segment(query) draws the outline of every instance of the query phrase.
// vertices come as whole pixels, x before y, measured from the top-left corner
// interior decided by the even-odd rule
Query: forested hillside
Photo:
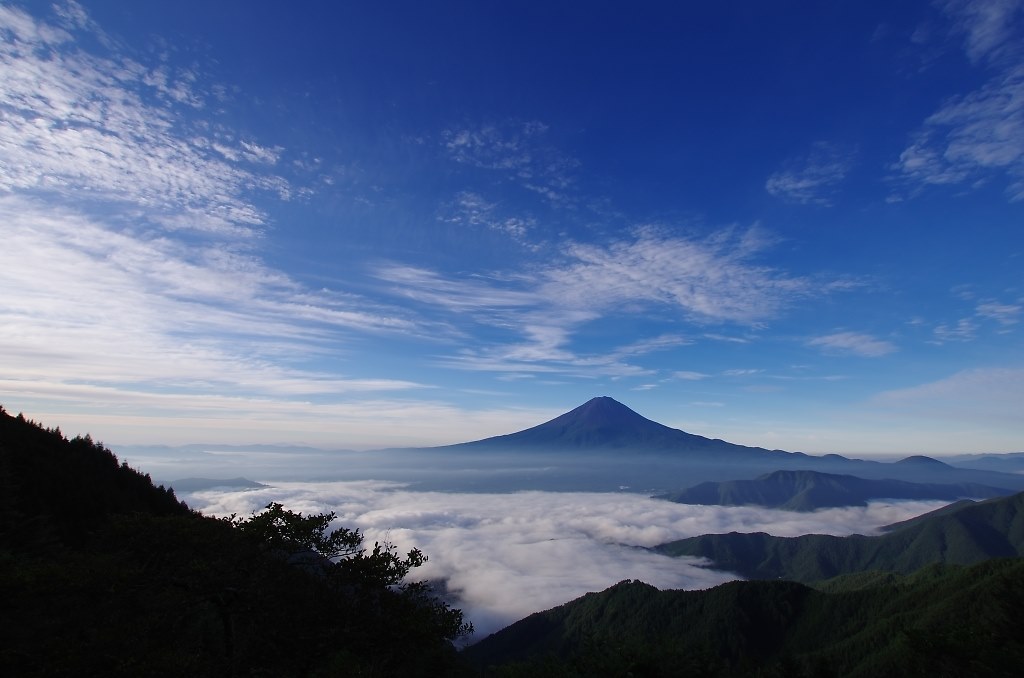
[[[1024,643],[1019,632],[1024,622],[1024,559],[1000,559],[969,567],[931,566],[909,576],[859,577],[834,581],[826,592],[788,581],[731,582],[705,591],[661,591],[640,582],[626,582],[527,618],[469,648],[466,653],[485,675],[572,677],[632,676],[776,677],[833,676],[873,678],[879,676],[1017,676],[1024,659]]]
[[[711,505],[754,505],[796,511],[812,511],[826,507],[863,506],[873,499],[937,499],[951,501],[966,497],[975,498],[989,498],[1013,494],[1012,490],[973,483],[920,483],[886,479],[865,479],[850,475],[832,474],[806,470],[785,471],[780,470],[749,480],[735,480],[718,483],[706,482],[662,497],[676,503]]]
[[[736,533],[703,535],[672,542],[658,547],[658,551],[675,556],[687,555],[707,558],[716,569],[725,569],[753,579],[786,579],[808,583],[844,574],[869,570],[879,570],[909,573],[931,563],[973,564],[990,558],[1024,556],[1024,492],[1012,496],[979,502],[963,502],[952,509],[941,509],[933,514],[911,520],[882,536],[868,537],[857,535],[842,537],[823,535],[807,535],[796,537],[777,537],[761,533]]]
[[[415,550],[402,557],[386,544],[363,549],[361,533],[344,529],[324,533],[334,515],[302,516],[275,504],[254,517],[219,520],[198,515],[176,500],[172,492],[152,485],[149,478],[120,463],[109,450],[87,438],[66,439],[61,433],[0,411],[0,626],[0,663],[6,675],[200,676],[413,675],[460,675],[462,664],[449,641],[468,631],[459,613],[432,597],[427,587],[406,578],[426,557]]]

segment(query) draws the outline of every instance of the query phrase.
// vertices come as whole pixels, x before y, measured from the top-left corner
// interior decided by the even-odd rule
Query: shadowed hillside
[[[385,543],[364,550],[360,532],[343,528],[327,532],[334,515],[302,516],[275,504],[252,518],[213,519],[196,514],[177,501],[171,491],[153,486],[149,478],[120,463],[110,451],[86,437],[68,440],[58,432],[0,411],[0,664],[12,676],[74,675],[141,676],[461,675],[462,667],[450,641],[468,632],[460,613],[434,598],[426,585],[405,579],[427,557],[415,550],[403,557]]]
[[[660,591],[644,583],[628,581],[522,620],[468,648],[464,653],[488,675],[592,677],[615,676],[774,676],[791,678],[802,676],[1017,676],[1024,657],[1024,644],[1018,631],[1024,622],[1024,559],[993,560],[969,568],[933,566],[910,576],[899,576],[871,582],[836,580],[827,593],[792,582],[732,582],[704,591]]]
[[[954,510],[942,509],[929,515],[906,522],[882,536],[868,537],[857,535],[838,537],[827,535],[807,535],[796,537],[777,537],[762,533],[737,533],[704,535],[668,543],[658,547],[657,551],[674,556],[694,556],[708,558],[714,568],[735,572],[747,578],[764,579],[788,579],[807,583],[864,570],[881,570],[908,573],[932,563],[973,564],[990,558],[1024,556],[1024,492],[1008,497],[979,502],[964,502]]]
[[[989,498],[1012,494],[1011,490],[972,483],[939,484],[931,483],[917,483],[895,480],[870,480],[848,475],[828,474],[805,470],[801,471],[778,471],[750,480],[740,480],[717,483],[703,483],[679,492],[661,497],[677,503],[709,505],[753,505],[796,511],[810,511],[820,508],[850,506],[864,506],[872,499],[956,500],[963,498]]]
[[[55,549],[82,544],[111,516],[142,512],[154,516],[179,516],[191,514],[189,509],[177,501],[172,490],[153,486],[150,477],[120,463],[113,453],[87,436],[67,440],[58,429],[46,429],[19,416],[13,417],[0,409],[0,510],[3,542],[7,547],[30,548],[51,547]]]

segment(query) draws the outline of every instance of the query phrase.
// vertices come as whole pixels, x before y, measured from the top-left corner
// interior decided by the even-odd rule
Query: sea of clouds
[[[639,579],[662,589],[704,589],[739,577],[704,567],[699,559],[666,557],[643,548],[699,534],[760,531],[779,536],[807,534],[876,534],[879,527],[944,506],[945,501],[874,502],[866,507],[851,507],[800,513],[752,507],[700,506],[677,504],[633,493],[557,492],[528,491],[498,494],[417,491],[402,483],[366,480],[322,483],[276,482],[255,490],[211,490],[180,495],[192,507],[208,515],[247,515],[275,501],[302,513],[336,512],[335,526],[359,527],[368,543],[390,541],[403,552],[416,546],[430,558],[414,577],[445,582],[452,604],[463,609],[475,626],[477,640],[529,614],[565,603],[586,593],[600,591],[624,579]]]

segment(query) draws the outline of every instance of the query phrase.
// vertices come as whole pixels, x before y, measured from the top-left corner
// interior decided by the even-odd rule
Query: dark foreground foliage
[[[731,582],[706,591],[660,591],[640,582],[623,582],[607,590],[527,618],[469,648],[466,654],[490,676],[865,676],[1017,676],[1024,661],[1024,559],[999,559],[968,567],[932,565],[912,575],[863,576],[831,582],[828,593],[792,582]]]
[[[301,516],[274,504],[250,518],[221,520],[200,516],[176,500],[172,491],[154,487],[149,478],[120,463],[110,451],[85,437],[68,440],[60,433],[0,411],[0,627],[0,663],[6,675],[318,676],[460,675],[464,668],[450,641],[469,631],[460,613],[434,598],[425,584],[404,580],[426,557],[416,549],[402,557],[387,543],[364,549],[360,532],[344,529],[324,533],[334,516]]]

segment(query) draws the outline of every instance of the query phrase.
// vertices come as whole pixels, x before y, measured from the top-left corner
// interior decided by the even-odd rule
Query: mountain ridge
[[[659,496],[675,503],[707,505],[754,505],[796,511],[811,511],[821,508],[848,506],[865,506],[870,499],[956,500],[967,497],[984,499],[1012,494],[1013,490],[972,483],[917,483],[900,480],[865,479],[847,474],[832,474],[806,470],[779,470],[751,480],[737,480],[718,483],[709,482],[699,484],[679,492]]]
[[[848,677],[965,675],[1016,676],[1024,650],[1018,629],[1024,618],[1024,558],[994,560],[972,566],[932,566],[911,575],[832,581],[829,586],[811,588],[789,581],[734,581],[705,590],[659,590],[642,582],[629,580],[525,618],[462,651],[484,675],[521,676],[722,676]]]
[[[473,454],[483,456],[498,453],[524,457],[528,455],[547,455],[549,459],[570,459],[573,453],[588,455],[589,460],[618,463],[618,481],[613,485],[657,488],[658,493],[691,486],[701,482],[749,479],[778,470],[805,470],[847,474],[870,479],[888,479],[932,483],[974,483],[1016,491],[1024,490],[1024,475],[985,470],[958,468],[922,455],[911,456],[898,463],[855,459],[836,454],[817,455],[741,445],[690,433],[650,420],[610,397],[601,395],[544,423],[513,433],[442,446],[387,450],[393,452]],[[583,468],[581,474],[591,473],[591,469]],[[641,457],[645,463],[634,463]]]
[[[671,542],[655,547],[655,551],[672,556],[692,556],[706,558],[713,568],[735,572],[748,579],[785,579],[808,583],[865,570],[879,570],[907,573],[936,562],[961,565],[969,565],[991,558],[1024,556],[1024,491],[1013,495],[979,502],[965,502],[953,511],[947,507],[902,523],[880,536],[853,535],[846,537],[816,534],[793,537],[778,537],[762,533],[707,534]]]

